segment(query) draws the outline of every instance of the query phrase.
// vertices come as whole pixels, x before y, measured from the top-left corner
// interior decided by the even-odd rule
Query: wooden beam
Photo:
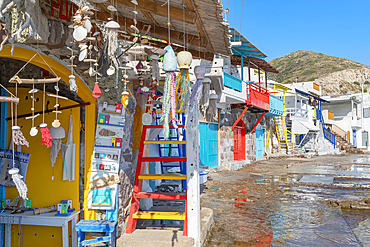
[[[243,111],[236,121],[234,123],[231,128],[232,132],[235,127],[239,122],[245,113],[248,109],[248,107],[245,107]]]
[[[168,16],[168,8],[167,4],[162,6],[162,3],[156,2],[149,0],[142,0],[138,1],[139,5],[137,5],[133,4],[130,0],[117,0],[117,3],[120,4],[130,7],[134,8],[135,6],[140,10],[159,15],[166,17]],[[185,22],[188,23],[194,24],[194,23],[196,19],[196,13],[183,9],[178,8],[173,6],[170,6],[170,19],[172,19],[180,21],[184,21],[184,11],[185,13]]]
[[[15,103],[19,103],[19,98],[11,97],[6,97],[0,96],[0,102],[6,102]]]
[[[193,106],[187,103],[186,110],[186,129],[186,148],[187,160],[186,164],[187,182],[187,193],[186,208],[187,218],[184,224],[184,229],[187,222],[187,230],[188,236],[194,239],[194,246],[201,246],[200,243],[200,197],[199,174],[199,131],[198,108],[198,103]]]
[[[250,133],[254,133],[253,132],[256,128],[258,124],[259,124],[263,117],[266,113],[265,111],[263,114],[262,112],[262,114],[256,123],[253,127]]]
[[[57,77],[55,78],[38,79],[22,79],[20,78],[18,79],[22,81],[22,83],[27,84],[45,83],[55,83],[61,80],[61,77]],[[11,83],[18,83],[18,81],[14,78],[12,78],[8,81]],[[20,82],[19,83],[20,85]]]
[[[195,35],[187,34],[188,38],[188,44],[199,47],[204,47],[207,51],[207,44],[209,43],[207,39],[203,37],[199,37]],[[156,26],[155,28],[151,28],[149,36],[150,35],[156,38],[160,38],[166,40],[168,39],[168,32],[167,28],[159,27],[161,26]],[[175,30],[171,30],[171,41],[172,41],[181,45],[183,44],[183,32],[177,31]],[[118,21],[123,31],[126,22],[126,27],[129,27],[131,25],[136,25],[132,19],[126,18],[126,20],[122,17],[118,17]],[[200,57],[209,60],[213,60],[214,53],[208,50],[207,52],[200,51]],[[106,20],[112,16],[104,12],[97,12],[96,15],[98,20]],[[147,23],[137,21],[136,27],[141,31]],[[199,57],[199,50],[192,49],[186,50],[192,53],[194,57]],[[183,47],[173,46],[174,52],[183,50]],[[164,48],[167,44],[162,43],[158,42],[157,47]],[[127,31],[129,30],[124,30]]]
[[[156,26],[158,25],[157,23],[151,14],[152,13],[150,13],[146,11],[143,10],[141,11],[145,17],[152,25]]]

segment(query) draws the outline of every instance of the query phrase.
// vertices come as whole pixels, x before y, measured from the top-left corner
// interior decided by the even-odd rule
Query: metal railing
[[[247,103],[248,103],[253,106],[264,110],[269,111],[270,109],[269,94],[267,89],[261,86],[257,83],[251,82],[247,82],[246,85],[246,89]]]
[[[282,116],[284,112],[284,100],[277,97],[271,94],[270,94],[269,98],[270,104],[270,113],[274,115]]]
[[[292,150],[294,150],[294,146],[296,134],[293,134],[291,131],[287,130],[288,134],[291,134],[290,135],[291,138],[290,138],[292,145]],[[286,136],[288,137],[289,135]],[[288,139],[289,141],[289,138]]]
[[[308,116],[308,111],[304,109],[298,108],[286,108],[286,113],[289,114],[291,115],[289,116],[295,116],[307,118]]]
[[[227,73],[228,72],[223,72],[224,76],[224,85],[229,88],[237,91],[242,92],[243,86],[243,80],[240,79]]]
[[[334,146],[334,150],[335,148],[336,145],[335,144],[336,141],[335,140],[335,134],[334,134],[327,129],[327,128],[323,126],[323,132],[325,139],[329,140],[329,142],[331,142]]]

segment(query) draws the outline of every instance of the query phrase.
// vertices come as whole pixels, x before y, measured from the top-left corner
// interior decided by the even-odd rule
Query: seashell
[[[54,88],[58,93],[59,91],[59,87],[58,86],[54,86]]]
[[[45,123],[43,123],[39,125],[40,128],[47,127],[47,124]]]
[[[36,127],[32,127],[29,133],[31,137],[32,136],[36,136],[38,132],[38,129]]]
[[[137,15],[139,13],[135,10],[132,12]]]
[[[31,89],[28,93],[32,94],[38,92],[40,90],[38,89]]]
[[[83,61],[86,57],[87,55],[87,51],[89,50],[85,49],[81,51],[79,55],[79,61]]]
[[[60,121],[57,119],[56,119],[52,122],[52,126],[55,128],[61,127],[60,126]]]
[[[99,51],[97,46],[92,47],[94,48],[94,50],[98,52]]]
[[[90,10],[90,7],[89,6],[85,6],[80,10],[82,11],[86,11]]]
[[[91,45],[87,48],[90,50],[92,50],[93,46],[94,45]]]
[[[87,31],[88,34],[91,30],[91,23],[89,19],[86,19],[84,22],[84,26]]]
[[[94,37],[98,35],[99,34],[101,33],[97,31],[98,32],[94,32],[94,34],[92,36]]]
[[[116,12],[117,10],[114,6],[110,5],[107,7],[108,10],[112,12]]]
[[[83,28],[85,27],[80,26],[76,28],[73,33],[73,38],[77,41],[81,41],[85,39],[87,35],[87,29]]]
[[[120,25],[116,22],[112,20],[112,21],[107,22],[105,26],[106,28],[119,29],[120,27]]]
[[[108,74],[109,76],[114,74],[115,73],[115,69],[112,65],[108,68],[107,72],[107,76]]]

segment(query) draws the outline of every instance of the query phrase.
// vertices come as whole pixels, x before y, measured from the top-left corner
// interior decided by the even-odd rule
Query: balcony
[[[286,112],[288,119],[290,115],[291,116],[295,116],[298,117],[307,118],[308,116],[308,111],[306,109],[296,108],[286,108]]]
[[[246,102],[253,110],[258,111],[262,110],[263,111],[269,111],[270,109],[269,94],[267,89],[253,82],[250,82],[246,84],[247,94],[247,98]]]
[[[270,111],[265,115],[268,116],[272,116],[270,117],[279,116],[283,116],[284,112],[284,100],[281,99],[271,94],[270,94],[269,98],[270,104]]]
[[[223,72],[224,76],[224,86],[225,86],[229,88],[237,91],[242,92],[243,86],[243,80],[240,79],[229,74],[225,72]]]

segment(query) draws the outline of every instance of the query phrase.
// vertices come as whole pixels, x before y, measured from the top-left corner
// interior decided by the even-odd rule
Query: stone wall
[[[219,150],[220,156],[219,169],[223,170],[224,169],[229,170],[233,170],[234,164],[234,142],[233,133],[230,126],[222,126],[219,131],[220,135],[220,141],[219,139],[220,146]]]

